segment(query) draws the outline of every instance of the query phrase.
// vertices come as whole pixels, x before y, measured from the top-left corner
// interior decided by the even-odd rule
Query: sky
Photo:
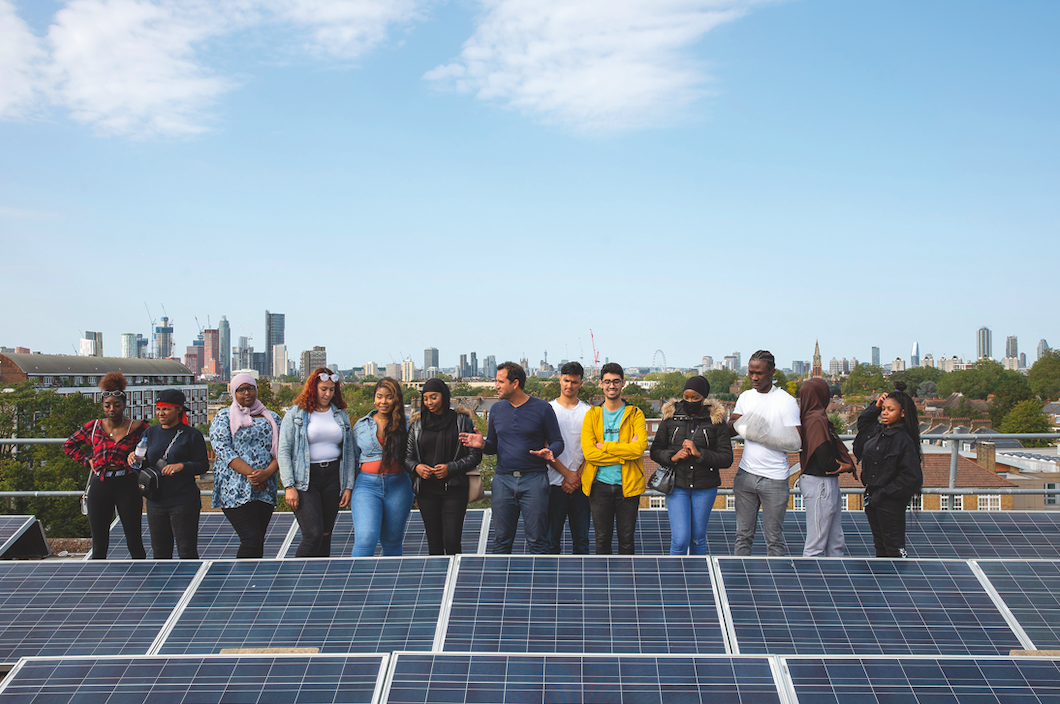
[[[769,348],[782,368],[811,357],[818,339],[823,357],[869,359],[874,344],[885,362],[908,355],[915,340],[922,355],[974,357],[977,328],[991,327],[996,359],[1011,334],[1033,363],[1039,338],[1060,345],[1060,316],[1056,316],[1060,182],[1060,2],[775,0],[0,0],[0,345],[71,355],[84,329],[104,332],[104,353],[117,356],[121,332],[147,333],[166,308],[181,353],[202,327],[227,315],[233,331],[263,350],[265,309],[285,313],[289,355],[323,344],[339,367],[422,358],[424,347],[437,347],[446,368],[470,351],[503,359],[592,359],[592,339],[601,357],[630,366],[649,365],[660,349],[671,368]]]

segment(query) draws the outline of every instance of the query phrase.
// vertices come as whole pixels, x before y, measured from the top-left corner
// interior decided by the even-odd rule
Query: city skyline
[[[1060,92],[1051,89],[1060,60],[1060,2],[917,3],[915,14],[899,3],[814,0],[665,3],[631,0],[617,9],[598,0],[466,2],[216,2],[0,1],[0,242],[0,275],[12,299],[0,317],[0,345],[73,352],[86,328],[104,333],[106,351],[115,354],[122,333],[148,334],[148,317],[163,312],[174,324],[179,355],[195,340],[195,320],[228,318],[233,346],[241,336],[270,356],[261,311],[284,311],[287,359],[320,344],[342,365],[422,359],[421,349],[438,346],[447,367],[472,350],[505,358],[592,359],[591,329],[601,358],[646,365],[661,348],[669,365],[693,367],[703,357],[769,348],[784,365],[809,358],[816,339],[826,357],[906,359],[914,340],[925,355],[973,358],[978,326],[1032,343],[1060,335],[1046,310],[1055,293],[1060,181]],[[150,282],[148,294],[131,285],[112,291],[121,277]]]

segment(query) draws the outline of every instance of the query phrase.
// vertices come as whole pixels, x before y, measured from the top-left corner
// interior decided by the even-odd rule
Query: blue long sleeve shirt
[[[548,466],[545,460],[530,454],[530,450],[538,450],[548,447],[556,457],[563,452],[564,444],[556,415],[549,402],[530,396],[521,406],[514,407],[507,401],[501,401],[494,405],[489,415],[484,453],[497,455],[496,474],[509,474],[516,472],[545,472]]]

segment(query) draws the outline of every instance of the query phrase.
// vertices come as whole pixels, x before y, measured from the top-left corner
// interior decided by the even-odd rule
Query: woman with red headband
[[[207,472],[209,467],[206,444],[201,432],[188,424],[185,394],[177,389],[164,389],[156,394],[156,416],[160,424],[148,428],[143,435],[147,443],[146,454],[141,466],[154,468],[160,474],[157,491],[154,496],[148,496],[146,503],[152,550],[154,559],[171,559],[175,540],[179,559],[198,559],[197,538],[201,505],[200,491],[194,477]],[[129,463],[135,466],[135,453],[129,453]]]
[[[106,374],[100,382],[104,419],[90,421],[72,435],[62,446],[67,455],[92,470],[86,488],[88,516],[93,542],[92,559],[106,559],[109,547],[109,529],[116,509],[121,520],[129,553],[133,559],[144,559],[146,555],[141,536],[141,523],[142,501],[136,475],[127,464],[127,457],[138,443],[146,427],[145,423],[123,417],[126,407],[126,378],[119,371]],[[84,451],[85,444],[91,448],[90,454]]]

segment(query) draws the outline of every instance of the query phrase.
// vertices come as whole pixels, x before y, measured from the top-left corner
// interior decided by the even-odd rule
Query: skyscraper
[[[469,376],[474,377],[479,376],[479,372],[477,356],[477,352],[472,351],[470,354],[470,369]],[[547,352],[546,354],[546,360],[547,358]]]
[[[1037,347],[1037,359],[1041,359],[1050,351],[1050,347],[1045,339],[1041,339]]]
[[[486,355],[483,370],[483,376],[490,379],[495,378],[497,369],[496,359],[494,355]]]
[[[1005,357],[1018,357],[1018,340],[1017,336],[1008,336],[1006,339],[1006,348]]]
[[[300,373],[303,380],[307,379],[310,373],[314,370],[321,367],[327,367],[327,360],[326,347],[322,346],[314,346],[312,350],[303,351],[301,355],[301,368]]]
[[[166,359],[172,356],[174,344],[173,339],[174,327],[170,324],[170,320],[167,316],[163,316],[161,320],[161,325],[155,327],[154,332],[153,350],[152,351],[154,358],[159,359]]]
[[[265,325],[265,342],[266,368],[269,374],[274,374],[275,363],[274,362],[274,349],[276,345],[283,345],[285,342],[285,314],[281,313],[274,314],[266,310],[265,314],[266,318]],[[286,374],[286,358],[283,364],[281,375]]]
[[[439,353],[438,348],[430,347],[425,349],[424,354],[424,369],[428,370],[432,368],[437,369],[439,366]]]
[[[461,354],[459,357],[459,361],[457,371],[458,376],[461,378],[465,378],[470,376],[468,369],[467,356],[466,354]]]
[[[992,358],[992,332],[988,327],[984,326],[977,331],[977,359],[988,358]]]
[[[220,354],[219,331],[216,329],[206,329],[203,331],[204,341],[204,351],[202,363],[202,374],[216,376],[220,376]]]
[[[103,336],[102,332],[85,331],[85,334],[81,344],[81,356],[88,356],[103,357]]]
[[[415,364],[410,357],[406,357],[401,364],[401,380],[404,384],[415,380],[417,376]]]
[[[285,344],[277,344],[272,346],[271,350],[272,366],[269,371],[270,375],[274,377],[286,376],[288,372],[288,358],[287,349]]]
[[[918,342],[914,342],[912,347],[910,361],[910,366],[914,368],[920,366],[920,359],[919,346]]]
[[[220,359],[220,372],[222,380],[228,380],[231,375],[231,339],[230,324],[224,314],[218,324]]]
[[[138,355],[137,335],[134,333],[123,333],[121,336],[121,358],[136,358]]]
[[[871,349],[871,364],[874,366],[879,367],[881,362],[880,353],[880,348],[874,345]]]

